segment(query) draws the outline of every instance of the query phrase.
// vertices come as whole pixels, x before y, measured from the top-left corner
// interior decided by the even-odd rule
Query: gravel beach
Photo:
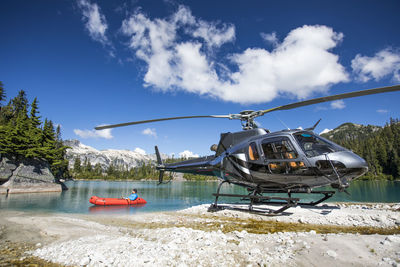
[[[25,251],[13,260],[23,262],[39,260],[49,264],[56,264],[72,266],[271,266],[367,266],[400,266],[400,204],[368,204],[328,203],[312,208],[295,207],[278,216],[269,216],[228,209],[211,213],[206,211],[209,205],[202,205],[175,212],[145,213],[137,213],[133,215],[122,215],[44,214],[15,211],[0,211],[0,244],[3,250],[11,244],[25,244],[19,249]],[[2,265],[8,263],[3,260]]]

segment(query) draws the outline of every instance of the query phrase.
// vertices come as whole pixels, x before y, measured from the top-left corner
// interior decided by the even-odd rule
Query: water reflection
[[[18,206],[18,209],[27,210],[47,208],[50,207],[55,208],[55,204],[60,198],[63,192],[47,192],[43,193],[36,193],[18,194],[0,195],[0,207],[3,209],[12,209]]]
[[[61,193],[40,193],[20,194],[0,195],[0,209],[6,209],[56,212],[79,213],[131,213],[157,211],[170,211],[182,209],[195,205],[211,203],[215,200],[212,194],[216,192],[219,182],[174,182],[157,186],[157,182],[138,181],[132,182],[83,181],[69,181],[67,184],[69,190]],[[373,202],[400,202],[400,182],[394,181],[354,181],[348,189],[349,195],[345,193],[337,193],[328,201]],[[147,201],[146,205],[141,207],[133,206],[111,207],[96,207],[89,203],[90,197],[94,195],[102,197],[118,198],[122,196],[128,196],[133,188],[137,188],[139,196],[143,198]],[[237,186],[224,184],[220,193],[235,194],[245,194],[248,192],[244,188]],[[300,195],[304,201],[314,200],[316,196],[308,195]],[[237,201],[230,198],[220,198],[219,203]],[[330,188],[321,188],[321,190],[333,190]]]
[[[400,181],[358,181],[352,183],[347,191],[350,193],[350,196],[347,196],[348,201],[363,202],[390,202],[388,203],[396,202],[400,202]],[[343,195],[345,193],[339,193]]]
[[[106,214],[113,213],[122,213],[129,214],[136,213],[138,210],[139,209],[145,206],[147,204],[138,204],[134,205],[129,205],[109,206],[90,206],[89,208],[89,212],[93,214],[101,214],[108,213]]]

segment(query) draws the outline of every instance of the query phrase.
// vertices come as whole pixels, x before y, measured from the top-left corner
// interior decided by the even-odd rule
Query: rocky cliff
[[[58,192],[62,191],[63,187],[62,183],[57,182],[51,172],[49,164],[45,161],[36,159],[25,159],[21,161],[4,157],[2,157],[0,163],[0,194],[15,193],[42,192]]]

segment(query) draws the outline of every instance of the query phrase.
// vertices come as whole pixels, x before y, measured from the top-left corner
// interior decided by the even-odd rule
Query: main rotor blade
[[[336,100],[361,96],[382,93],[387,92],[400,91],[400,85],[396,85],[394,86],[377,88],[346,93],[335,95],[317,98],[312,99],[281,106],[261,111],[262,115],[263,115],[270,112],[280,110],[287,110],[310,105],[326,102]]]
[[[231,118],[231,115],[201,115],[197,116],[186,116],[176,117],[164,118],[148,120],[139,121],[131,122],[116,124],[100,126],[95,127],[96,130],[102,130],[112,128],[120,127],[138,124],[148,123],[161,121],[172,120],[182,119],[195,118]]]

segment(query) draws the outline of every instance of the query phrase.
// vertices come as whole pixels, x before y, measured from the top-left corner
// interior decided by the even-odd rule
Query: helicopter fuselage
[[[225,181],[252,189],[256,189],[262,193],[271,190],[284,192],[289,190],[306,191],[318,187],[330,185],[340,189],[346,188],[352,180],[364,174],[369,169],[366,161],[354,153],[312,132],[299,129],[293,130],[287,130],[271,133],[267,130],[259,128],[233,133],[222,134],[215,155],[164,165],[157,166],[158,170],[216,176]]]

